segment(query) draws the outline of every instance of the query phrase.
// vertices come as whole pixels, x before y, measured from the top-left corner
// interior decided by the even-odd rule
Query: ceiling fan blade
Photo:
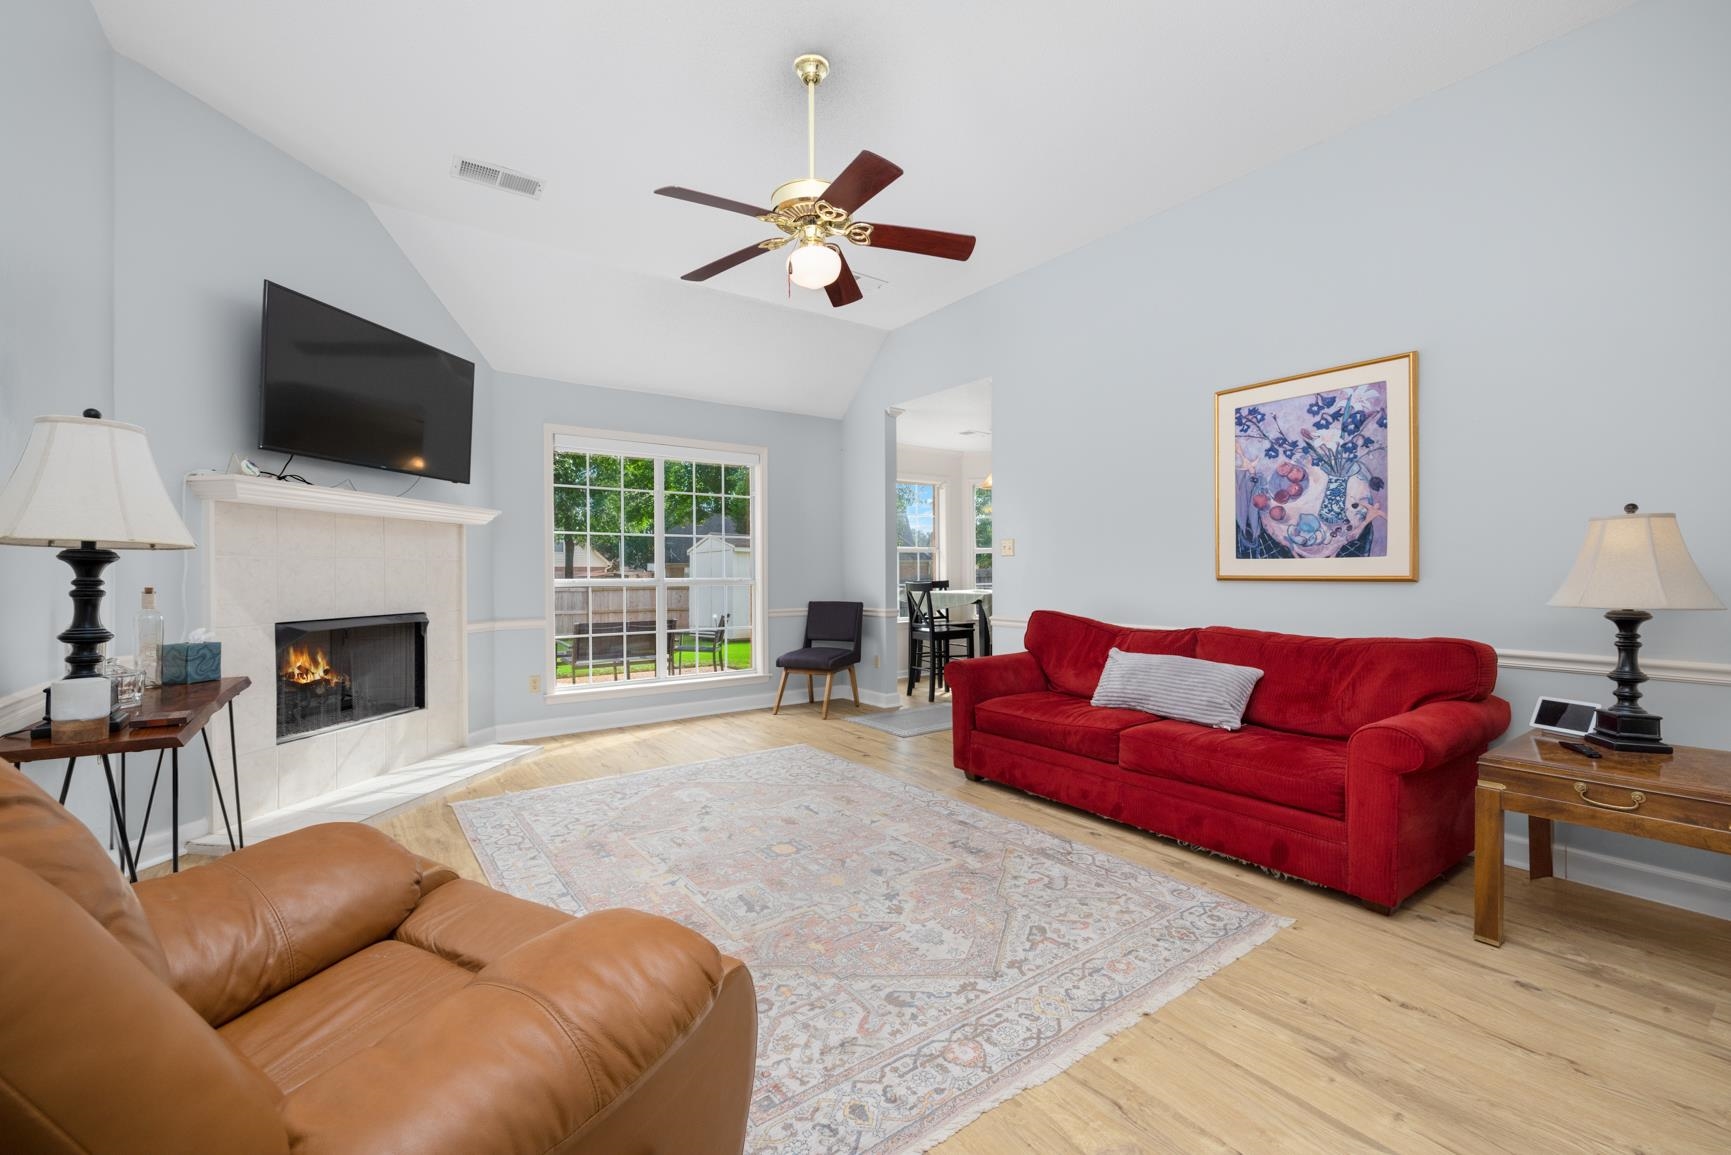
[[[903,174],[903,169],[879,155],[869,151],[862,151],[827,188],[822,198],[826,202],[851,214],[892,183]]]
[[[841,270],[836,280],[825,288],[832,306],[839,308],[857,301],[863,298],[863,293],[845,257],[837,248],[837,252],[841,257]]]
[[[871,227],[869,247],[915,253],[966,262],[974,250],[976,238],[968,235],[932,230],[874,223]]]
[[[686,281],[701,282],[768,251],[759,244],[754,244],[711,262],[683,275],[681,279]]]
[[[770,210],[753,206],[744,202],[674,186],[668,186],[654,190],[655,194],[756,217],[764,215]]]

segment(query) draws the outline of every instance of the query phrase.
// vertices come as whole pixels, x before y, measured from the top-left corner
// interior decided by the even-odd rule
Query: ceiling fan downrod
[[[797,58],[794,63],[795,72],[805,86],[808,97],[808,179],[815,181],[815,95],[817,87],[829,74],[829,62],[822,55],[806,54]]]

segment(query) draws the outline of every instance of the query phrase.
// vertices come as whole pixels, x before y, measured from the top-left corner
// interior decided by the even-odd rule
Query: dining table
[[[981,633],[973,606],[975,602],[981,603],[988,620],[993,612],[992,591],[988,589],[933,589],[931,593],[931,602],[934,613],[947,612],[952,624],[972,623],[975,628],[975,654],[981,656],[991,654],[989,637]]]

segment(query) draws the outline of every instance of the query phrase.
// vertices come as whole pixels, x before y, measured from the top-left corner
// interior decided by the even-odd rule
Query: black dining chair
[[[943,680],[944,667],[955,656],[952,648],[957,641],[965,644],[967,657],[975,656],[975,630],[973,624],[951,625],[947,611],[933,611],[931,590],[948,588],[948,582],[907,582],[906,589],[909,625],[909,676],[907,694],[912,696],[922,671],[928,676],[928,701],[935,701],[936,688]]]
[[[857,677],[854,667],[861,661],[863,633],[863,602],[808,602],[803,648],[780,655],[776,662],[782,673],[772,714],[778,714],[789,676],[793,673],[806,673],[808,680],[808,702],[815,701],[815,675],[821,672],[827,677],[821,718],[828,719],[835,672],[845,669],[850,681],[854,706],[860,705]]]

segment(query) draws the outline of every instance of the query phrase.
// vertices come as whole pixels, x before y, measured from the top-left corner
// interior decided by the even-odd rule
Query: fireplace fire
[[[425,707],[425,634],[428,616],[418,613],[277,623],[276,630],[277,660],[277,740],[279,744],[330,730]]]

